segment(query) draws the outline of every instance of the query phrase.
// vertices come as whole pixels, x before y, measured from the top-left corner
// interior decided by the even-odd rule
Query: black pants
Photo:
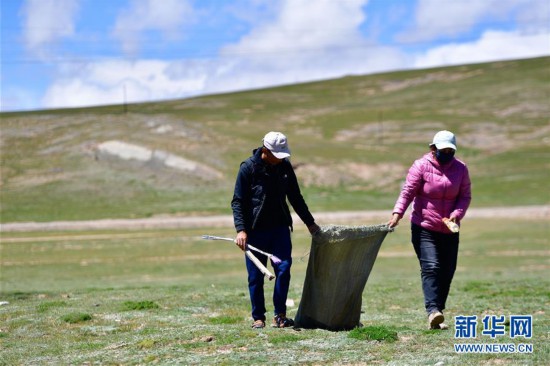
[[[431,231],[423,228],[413,223],[411,227],[412,235],[412,243],[421,266],[421,276],[426,310],[428,314],[434,311],[444,311],[446,302],[449,292],[451,283],[456,269],[459,243],[459,233],[447,234]]]

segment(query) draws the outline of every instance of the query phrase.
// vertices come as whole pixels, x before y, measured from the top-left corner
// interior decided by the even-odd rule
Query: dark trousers
[[[459,233],[451,234],[447,234],[431,231],[423,228],[413,223],[411,227],[412,235],[412,242],[418,259],[420,263],[422,284],[426,310],[428,314],[434,311],[444,311],[446,302],[449,292],[451,283],[456,269],[459,243]]]
[[[291,276],[290,271],[292,263],[291,253],[292,247],[289,227],[284,226],[272,229],[258,230],[254,230],[248,233],[248,243],[259,249],[278,257],[282,262],[277,265],[272,264],[276,278],[275,280],[273,296],[274,314],[286,314],[286,304]],[[252,316],[254,320],[266,320],[265,315],[266,311],[264,293],[264,276],[249,258],[245,256],[248,275],[248,284],[252,309]],[[253,251],[252,252],[265,266],[268,260],[266,256]]]

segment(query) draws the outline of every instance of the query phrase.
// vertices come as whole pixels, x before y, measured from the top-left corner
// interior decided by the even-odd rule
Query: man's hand
[[[240,231],[237,235],[237,236],[235,240],[236,245],[242,250],[245,251],[246,247],[247,239],[247,233],[244,231]]]
[[[317,224],[313,223],[312,225],[308,226],[308,229],[311,235],[313,236],[320,232],[321,230],[321,229]]]

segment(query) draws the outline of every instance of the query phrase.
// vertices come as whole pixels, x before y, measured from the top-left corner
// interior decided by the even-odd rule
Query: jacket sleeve
[[[409,206],[417,194],[422,185],[423,177],[423,173],[422,164],[421,160],[416,160],[410,168],[407,175],[405,183],[402,188],[393,210],[393,213],[397,213],[402,216],[403,216]]]
[[[295,211],[300,218],[304,223],[308,227],[315,223],[315,219],[310,212],[308,207],[301,193],[297,179],[294,171],[292,167],[289,162],[288,177],[289,181],[289,185],[287,195],[289,201]]]
[[[233,197],[231,202],[232,212],[233,210],[234,225],[237,232],[243,231],[248,227],[250,227],[250,223],[246,223],[247,216],[246,211],[250,201],[251,183],[251,174],[250,169],[244,161],[240,166],[235,185]]]
[[[466,212],[469,207],[471,200],[471,183],[468,169],[466,165],[464,165],[464,172],[461,183],[459,193],[457,197],[455,209],[451,214],[456,217],[459,222],[464,216],[465,216]]]

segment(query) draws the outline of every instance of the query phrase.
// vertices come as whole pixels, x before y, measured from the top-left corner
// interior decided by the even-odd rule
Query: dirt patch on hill
[[[10,186],[15,187],[33,187],[51,183],[69,180],[74,178],[74,174],[65,172],[49,171],[44,173],[41,171],[34,171],[32,170],[25,172],[25,175],[20,175],[13,178],[9,181]]]
[[[398,164],[372,164],[350,163],[342,163],[331,165],[305,164],[298,166],[300,181],[305,187],[313,186],[330,187],[335,187],[341,185],[360,184],[363,190],[367,190],[384,187],[398,179],[403,175],[405,168]]]
[[[155,168],[163,168],[170,169],[198,176],[202,179],[209,180],[221,179],[224,174],[208,166],[162,150],[154,150],[141,146],[120,141],[112,140],[99,144],[96,148],[96,160],[102,161],[106,160],[131,161],[131,162]]]
[[[494,122],[481,122],[469,128],[466,128],[464,133],[459,136],[459,143],[466,147],[479,149],[489,151],[493,153],[503,152],[522,145],[533,144],[550,146],[550,125],[535,129],[529,126],[519,125],[508,126]]]
[[[426,74],[420,77],[406,79],[393,81],[384,81],[381,86],[383,92],[392,92],[401,90],[434,82],[453,82],[478,76],[483,74],[483,70],[471,70],[473,71],[461,72],[450,72],[444,71]]]
[[[519,124],[505,124],[498,122],[486,121],[488,122],[479,122],[473,125],[463,125],[460,133],[457,137],[458,148],[465,147],[477,149],[493,153],[498,153],[528,145],[541,145],[550,146],[550,125],[537,128]],[[427,148],[435,131],[446,129],[445,123],[441,122],[431,121],[415,124],[414,129],[407,130],[397,121],[385,121],[376,123],[364,124],[358,124],[350,128],[338,131],[334,136],[334,140],[340,142],[347,142],[360,141],[364,145],[376,145],[383,144],[388,145],[397,144],[402,142],[424,144]],[[519,110],[524,108],[518,105]],[[550,108],[545,112],[550,113]]]
[[[413,129],[405,128],[400,121],[387,120],[381,122],[365,124],[361,123],[347,129],[342,129],[335,133],[334,140],[340,142],[360,141],[364,145],[388,145],[401,144],[405,141],[410,144],[425,144],[426,149],[435,131],[446,129],[445,123],[436,121],[427,121],[415,124]]]

